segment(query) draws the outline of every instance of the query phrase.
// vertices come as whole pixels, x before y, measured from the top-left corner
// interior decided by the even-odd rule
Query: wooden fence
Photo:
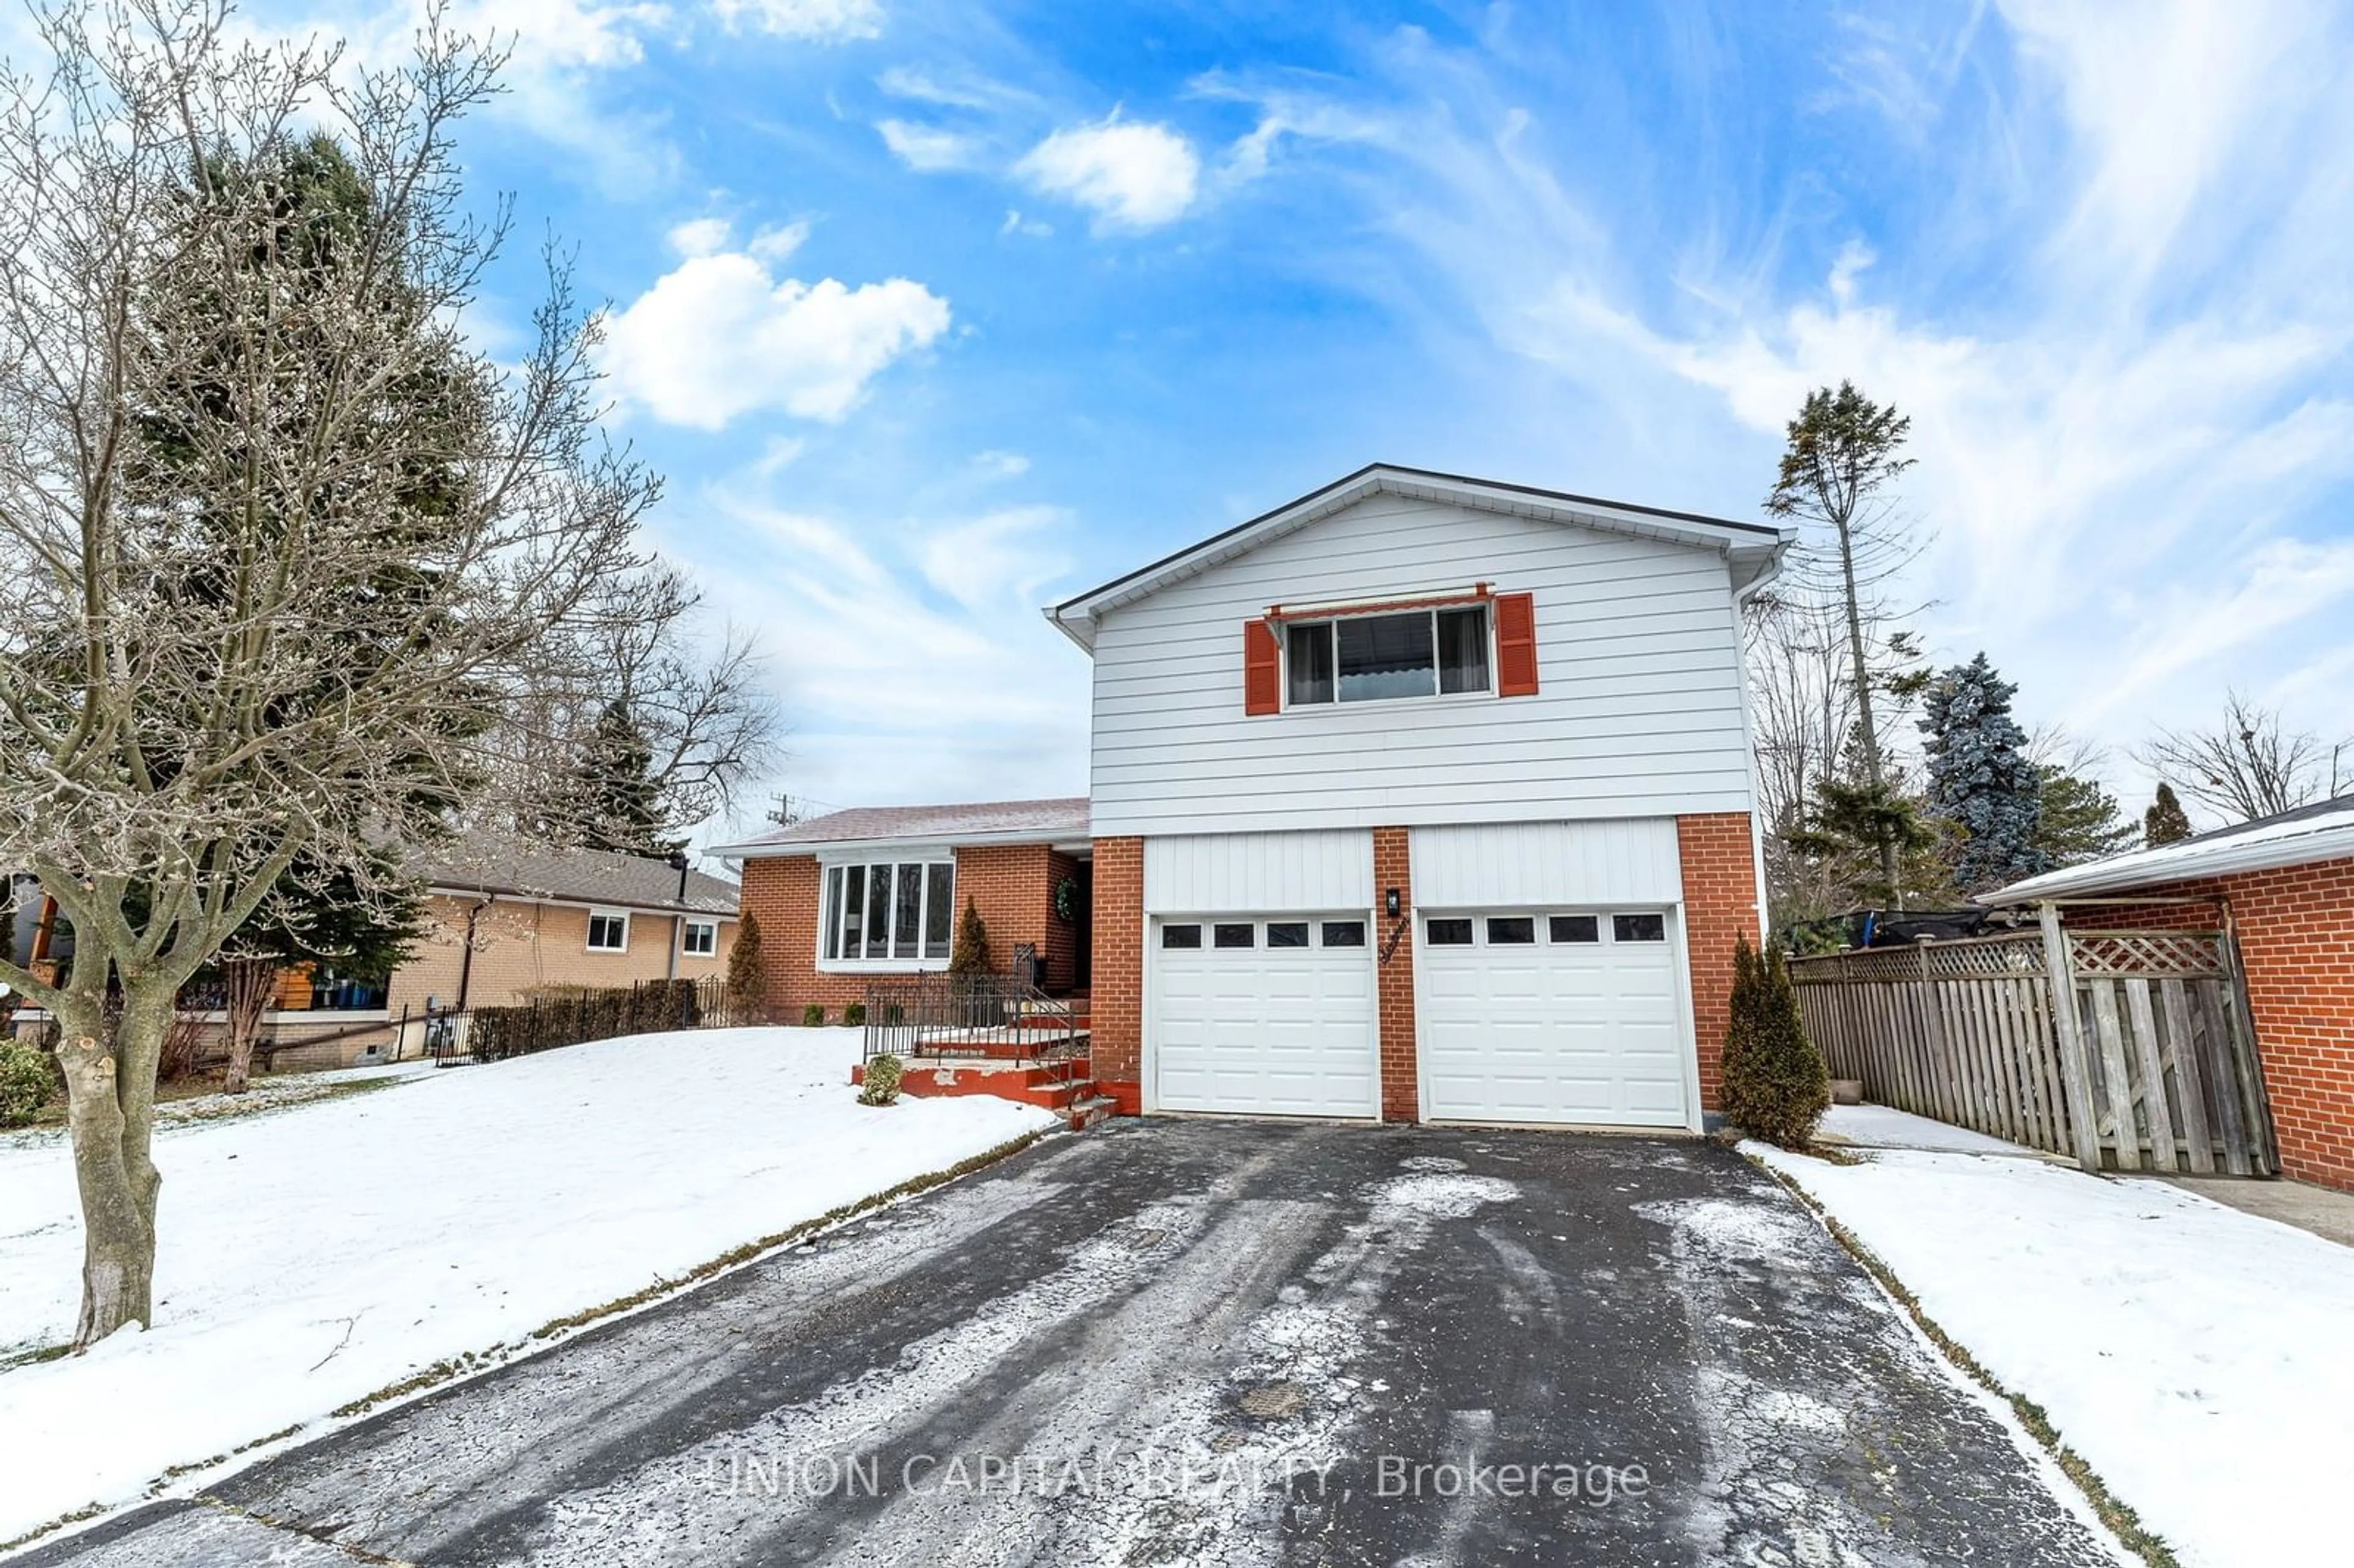
[[[2235,948],[2228,932],[2065,931],[2050,919],[2041,932],[1868,950],[1794,960],[1791,967],[1805,1022],[1836,1077],[1861,1079],[1870,1100],[2075,1159],[2085,1168],[2274,1176],[2279,1171],[2271,1122],[2238,976]]]

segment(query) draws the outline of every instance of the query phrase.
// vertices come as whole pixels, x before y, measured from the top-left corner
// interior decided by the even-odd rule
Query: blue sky
[[[1087,665],[1036,609],[1378,459],[1750,519],[1769,481],[1781,426],[1808,387],[1846,376],[1915,416],[1907,511],[1936,540],[1915,569],[1927,641],[1942,662],[1984,650],[2020,687],[2024,718],[2060,721],[2114,748],[2110,775],[2138,800],[2147,785],[2122,751],[2156,724],[2203,721],[2234,683],[2328,736],[2354,733],[2354,16],[2329,5],[1882,6],[988,4],[988,0],[458,1],[459,20],[514,36],[511,94],[464,134],[472,182],[514,194],[525,238],[547,228],[577,244],[585,291],[611,302],[615,423],[670,479],[652,532],[699,577],[716,611],[758,631],[793,732],[779,788],[831,805],[1083,792]],[[528,244],[498,278],[475,327],[492,345],[531,302]],[[401,23],[389,10],[313,8],[263,23],[312,23],[383,46]]]

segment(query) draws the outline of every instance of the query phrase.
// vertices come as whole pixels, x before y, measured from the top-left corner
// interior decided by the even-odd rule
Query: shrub
[[[1723,1058],[1723,1104],[1727,1119],[1753,1135],[1788,1149],[1805,1150],[1829,1102],[1828,1072],[1822,1056],[1806,1036],[1793,986],[1778,948],[1761,957],[1743,937],[1736,945],[1735,973]]]
[[[54,1057],[44,1048],[26,1039],[0,1038],[0,1128],[20,1127],[32,1121],[52,1099],[60,1083]]]
[[[970,895],[966,908],[960,918],[954,937],[949,970],[951,974],[960,976],[984,974],[990,971],[990,957],[985,926]]]
[[[762,1020],[764,1013],[765,972],[762,957],[760,930],[756,918],[748,912],[741,916],[735,942],[729,955],[725,989],[730,1022],[741,1024]]]
[[[826,1010],[822,1004],[811,1002],[805,1005],[802,1011],[801,1023],[805,1027],[822,1027],[826,1021]]]
[[[896,1056],[885,1053],[865,1064],[863,1085],[858,1098],[859,1104],[870,1106],[887,1106],[896,1104],[899,1097],[903,1065]]]
[[[866,1022],[867,1011],[864,1001],[849,1003],[843,1008],[842,1022],[846,1026],[862,1027]]]

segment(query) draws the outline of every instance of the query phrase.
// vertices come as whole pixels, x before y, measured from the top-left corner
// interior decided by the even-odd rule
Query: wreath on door
[[[1067,924],[1076,921],[1078,888],[1075,879],[1066,876],[1057,882],[1053,890],[1052,899],[1055,916],[1060,921]]]

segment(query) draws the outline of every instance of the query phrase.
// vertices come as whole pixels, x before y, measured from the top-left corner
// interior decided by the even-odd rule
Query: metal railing
[[[1049,996],[1021,975],[936,975],[871,981],[866,989],[864,1054],[868,1060],[884,1054],[907,1059],[932,1057],[1041,1059],[1081,1054],[1087,1036],[1069,1001]]]

